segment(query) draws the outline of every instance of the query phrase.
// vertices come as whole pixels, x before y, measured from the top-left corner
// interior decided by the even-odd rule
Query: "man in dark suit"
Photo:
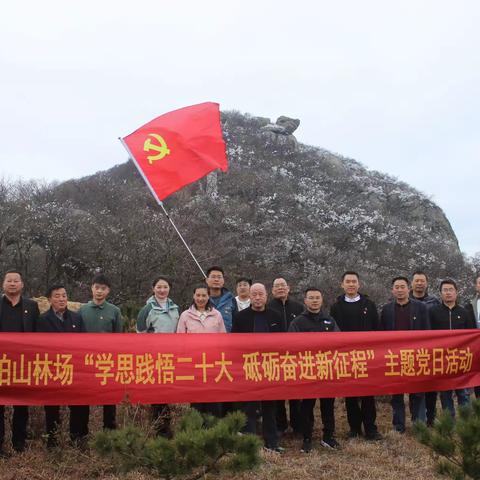
[[[84,324],[80,315],[68,309],[67,304],[68,299],[66,290],[63,285],[58,284],[50,287],[46,294],[51,306],[47,312],[40,316],[36,330],[37,332],[52,333],[80,333],[85,332]],[[82,444],[88,434],[88,418],[89,410],[88,406],[82,406],[76,405],[70,407],[70,419],[69,423],[70,437],[73,444]],[[60,406],[45,406],[47,441],[47,448],[54,448],[57,444],[57,440],[56,435],[60,425]]]
[[[420,302],[409,297],[409,281],[407,277],[399,276],[392,279],[392,293],[394,300],[383,307],[381,314],[381,322],[384,330],[429,330],[430,326],[428,317],[427,308],[424,303]],[[392,396],[391,403],[393,411],[393,417],[392,422],[395,430],[400,433],[405,433],[405,413],[404,394],[396,394]],[[425,393],[411,393],[409,396],[409,404],[412,421],[426,421],[425,398]]]
[[[341,331],[376,331],[380,329],[377,307],[369,298],[359,292],[361,286],[359,274],[354,271],[346,271],[342,276],[341,286],[344,292],[331,307],[330,314],[335,320]],[[359,438],[362,434],[362,422],[364,429],[366,440],[379,440],[383,438],[378,431],[376,424],[376,408],[374,396],[367,396],[357,397],[353,396],[345,398],[348,423],[350,427],[348,438]]]
[[[256,283],[251,286],[250,292],[251,306],[237,313],[233,319],[232,333],[264,333],[285,332],[285,325],[282,318],[274,311],[266,307],[267,301],[267,292],[265,286],[260,283]],[[265,449],[273,452],[282,453],[283,449],[278,445],[279,440],[275,415],[276,414],[275,401],[260,401],[262,402],[246,402],[244,407],[247,418],[246,432],[251,433],[256,433],[256,423],[258,403],[261,405],[262,417],[262,428],[265,445]]]
[[[15,270],[10,270],[5,273],[2,286],[3,292],[0,302],[0,332],[33,332],[39,315],[39,309],[36,302],[26,297],[22,296],[24,285],[21,273]],[[19,452],[24,451],[27,433],[28,411],[28,406],[13,406],[12,428],[12,446],[15,451]],[[3,455],[3,445],[5,433],[4,412],[5,406],[0,406],[0,455]]]
[[[290,285],[282,276],[274,279],[272,286],[272,300],[268,303],[267,307],[280,315],[284,322],[286,331],[288,331],[290,325],[294,318],[304,311],[304,305],[294,300],[290,297]],[[288,400],[289,406],[289,422],[287,417],[286,404],[286,400],[278,400],[276,406],[276,417],[277,427],[280,432],[285,433],[288,429],[289,424],[294,433],[298,434],[302,433],[301,414],[300,412],[301,400]]]

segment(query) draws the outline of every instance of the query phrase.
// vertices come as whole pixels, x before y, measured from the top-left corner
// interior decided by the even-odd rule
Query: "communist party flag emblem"
[[[172,193],[189,184],[201,178],[216,169],[220,169],[225,172],[228,168],[226,149],[221,130],[219,104],[211,102],[185,107],[162,115],[142,126],[129,135],[121,139],[150,189],[156,198],[161,201]]]
[[[153,151],[158,153],[152,155],[148,155],[147,157],[149,164],[152,164],[154,161],[162,159],[166,156],[170,154],[170,150],[167,147],[165,140],[159,135],[154,133],[150,133],[148,137],[152,137],[158,142],[157,144],[153,143],[151,138],[146,138],[144,145],[144,151],[148,152]]]

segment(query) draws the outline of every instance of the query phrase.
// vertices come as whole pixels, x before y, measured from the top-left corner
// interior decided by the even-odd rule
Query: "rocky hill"
[[[369,293],[380,303],[388,297],[388,282],[394,274],[410,274],[416,268],[426,269],[433,281],[448,275],[463,281],[471,273],[460,252],[455,234],[441,209],[422,193],[386,174],[368,170],[356,161],[336,155],[320,148],[299,144],[293,134],[300,121],[282,117],[276,122],[235,112],[221,114],[230,167],[228,173],[214,173],[168,198],[164,204],[203,266],[221,264],[226,270],[231,284],[237,275],[248,275],[265,282],[280,274],[288,278],[297,291],[311,283],[322,285],[330,299],[337,293],[340,273],[346,269],[359,270]],[[185,301],[193,284],[202,278],[131,163],[131,161],[85,178],[48,186],[33,184],[10,186],[4,184],[0,190],[0,215],[5,218],[0,227],[0,250],[2,266],[13,265],[27,272],[30,289],[37,293],[54,280],[65,281],[80,301],[86,298],[88,281],[95,269],[103,269],[112,276],[117,301],[141,302],[147,293],[150,280],[158,273],[169,274],[175,281],[176,294]]]

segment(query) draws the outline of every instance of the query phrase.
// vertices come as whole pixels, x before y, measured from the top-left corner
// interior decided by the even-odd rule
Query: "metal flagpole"
[[[137,168],[157,202],[163,211],[183,243],[205,279],[206,275],[202,268],[191,250],[183,237],[171,218],[166,210],[162,201],[158,197],[156,193],[150,184],[129,148],[125,142],[120,136],[119,139]]]

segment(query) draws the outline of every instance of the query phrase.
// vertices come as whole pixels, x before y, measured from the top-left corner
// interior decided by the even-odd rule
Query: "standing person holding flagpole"
[[[172,111],[156,118],[120,140],[142,176],[154,197],[177,233],[204,278],[206,274],[164,207],[163,200],[172,193],[199,179],[218,168],[225,172],[228,168],[225,143],[222,135],[219,106],[217,103],[208,102]]]

